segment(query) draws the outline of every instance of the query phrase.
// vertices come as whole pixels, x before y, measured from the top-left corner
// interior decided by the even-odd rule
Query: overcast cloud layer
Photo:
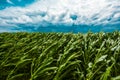
[[[61,27],[61,25],[68,26],[78,25],[80,27],[79,25],[96,26],[114,26],[112,27],[120,25],[120,0],[33,0],[35,1],[31,4],[24,6],[25,7],[19,6],[10,6],[0,10],[0,32],[7,31],[5,30],[11,31],[15,31],[20,29],[27,30],[33,29],[36,30],[40,27],[47,27],[51,25],[54,26]],[[8,3],[12,5],[16,3],[11,2],[13,1],[12,0],[7,0]],[[17,0],[20,1],[22,0]],[[2,5],[1,3],[0,5]]]

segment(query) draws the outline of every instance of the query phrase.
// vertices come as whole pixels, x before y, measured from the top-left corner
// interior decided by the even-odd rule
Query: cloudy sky
[[[50,31],[67,32],[72,31],[79,32],[91,30],[96,31],[96,32],[101,30],[106,31],[120,30],[120,0],[0,0],[0,32],[4,32],[25,31]]]

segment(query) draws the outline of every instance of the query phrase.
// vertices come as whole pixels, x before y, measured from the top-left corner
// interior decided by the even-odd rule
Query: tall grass
[[[27,33],[23,32],[19,33],[0,33],[0,80],[120,80],[120,32],[115,31],[117,32],[107,33],[102,33],[104,32],[96,33],[92,33],[90,32],[86,34],[82,34],[78,33],[79,34],[67,33]]]

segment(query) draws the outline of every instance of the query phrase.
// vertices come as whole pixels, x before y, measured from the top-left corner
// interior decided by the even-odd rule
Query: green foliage
[[[104,32],[96,33],[92,33],[90,32],[86,34],[82,34],[78,33],[79,34],[67,33],[27,33],[23,32],[13,33],[0,33],[0,80],[120,80],[120,32],[115,31],[117,32],[107,33],[102,33]]]

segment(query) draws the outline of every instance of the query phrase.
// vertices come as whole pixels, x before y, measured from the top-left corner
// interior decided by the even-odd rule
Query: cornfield
[[[85,34],[79,33],[75,34],[71,33],[28,33],[24,32],[10,33],[0,33],[0,80],[120,80],[120,32],[116,31],[115,32],[109,33],[99,32],[101,33],[95,33],[89,32]]]

